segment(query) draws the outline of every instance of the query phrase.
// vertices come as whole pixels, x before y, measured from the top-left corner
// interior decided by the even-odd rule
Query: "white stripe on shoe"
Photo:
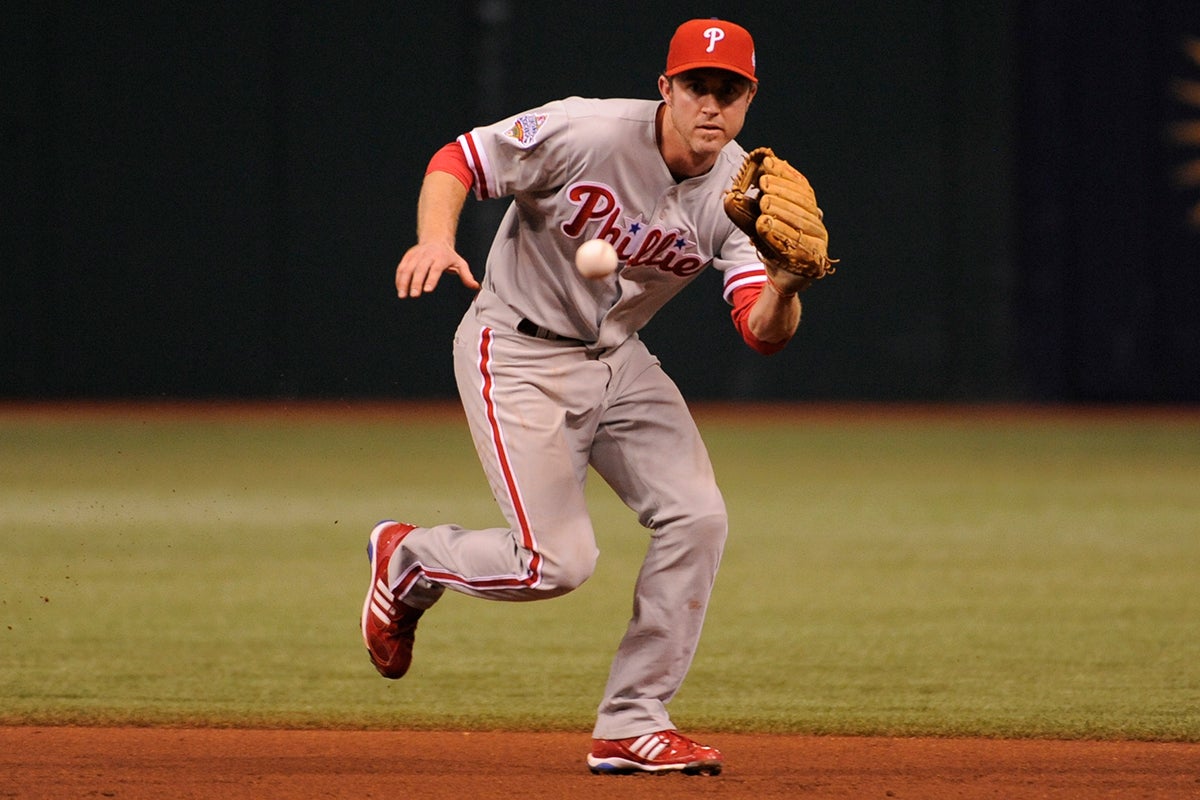
[[[390,624],[391,620],[391,611],[393,608],[394,599],[390,590],[382,580],[378,580],[376,583],[370,606],[372,612],[379,620],[385,624]]]
[[[670,745],[670,740],[659,732],[641,736],[629,745],[629,750],[634,754],[647,761],[652,761]]]

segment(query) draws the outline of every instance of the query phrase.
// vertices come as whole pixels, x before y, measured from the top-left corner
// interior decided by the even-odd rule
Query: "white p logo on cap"
[[[709,40],[709,44],[705,52],[710,53],[714,51],[717,42],[725,38],[725,33],[720,27],[711,27],[703,31],[702,35]]]

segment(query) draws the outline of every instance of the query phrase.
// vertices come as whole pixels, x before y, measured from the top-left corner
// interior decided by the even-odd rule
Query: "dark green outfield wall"
[[[783,354],[764,360],[743,347],[729,326],[716,280],[701,279],[654,321],[644,335],[689,395],[696,398],[1150,400],[1200,400],[1200,304],[1190,290],[1200,272],[1200,235],[1185,219],[1200,190],[1171,183],[1172,170],[1200,156],[1200,145],[1172,141],[1166,129],[1200,114],[1170,92],[1177,81],[1200,81],[1200,68],[1182,46],[1200,31],[1195,3],[916,2],[762,4],[681,2],[581,4],[493,1],[452,3],[222,4],[203,10],[118,2],[83,10],[61,3],[3,10],[3,258],[0,275],[0,397],[427,397],[453,394],[448,339],[469,297],[454,285],[416,303],[393,299],[391,271],[412,238],[416,188],[432,150],[472,126],[565,94],[651,96],[670,32],[688,16],[711,13],[742,21],[757,37],[761,88],[741,143],[773,146],[809,175],[825,209],[840,272],[808,295],[803,333]],[[459,243],[478,271],[500,203],[470,205]]]

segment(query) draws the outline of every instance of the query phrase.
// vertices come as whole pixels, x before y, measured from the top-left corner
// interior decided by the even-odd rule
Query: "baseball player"
[[[382,521],[369,535],[371,578],[362,613],[362,630],[371,660],[384,677],[401,678],[410,667],[416,623],[447,589],[488,600],[525,601],[556,597],[577,588],[593,573],[598,552],[583,489],[590,464],[649,530],[649,549],[636,582],[632,619],[616,653],[598,711],[588,763],[594,773],[661,772],[720,773],[721,752],[678,733],[666,711],[693,659],[727,533],[727,514],[705,446],[677,388],[637,334],[662,306],[709,267],[720,271],[734,326],[749,346],[766,355],[780,350],[798,328],[805,279],[758,258],[755,242],[726,215],[721,202],[747,156],[735,141],[757,90],[753,41],[746,29],[727,21],[699,18],[680,25],[671,40],[657,100],[566,98],[466,132],[432,157],[419,193],[417,243],[404,254],[394,277],[400,299],[432,292],[447,272],[477,293],[453,340],[455,375],[478,455],[507,524],[486,530]],[[492,245],[481,284],[455,249],[457,218],[470,192],[478,199],[513,198]],[[582,277],[572,261],[579,244],[603,238],[617,249],[619,270],[598,280]]]

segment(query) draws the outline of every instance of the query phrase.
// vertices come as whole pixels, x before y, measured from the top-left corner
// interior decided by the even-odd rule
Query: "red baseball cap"
[[[693,19],[679,26],[671,40],[664,75],[670,77],[688,70],[702,68],[716,68],[731,71],[756,82],[754,42],[748,31],[739,25],[714,18],[708,19]]]

